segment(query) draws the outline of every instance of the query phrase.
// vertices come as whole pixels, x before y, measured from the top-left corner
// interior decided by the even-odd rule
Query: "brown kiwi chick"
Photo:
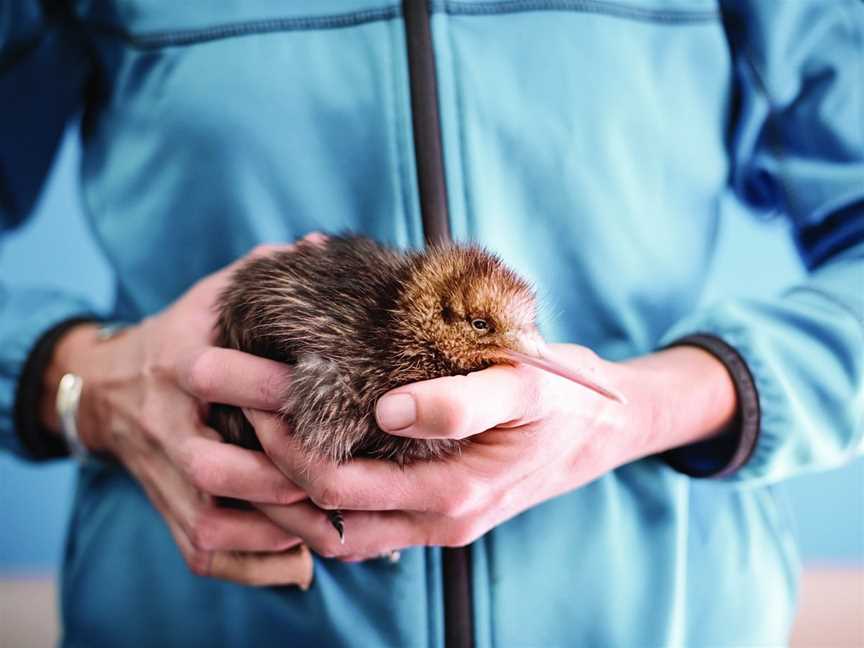
[[[422,252],[401,252],[359,236],[335,236],[320,243],[302,242],[293,249],[252,260],[237,270],[219,302],[217,344],[287,363],[294,367],[280,413],[292,433],[310,455],[340,462],[359,456],[393,460],[401,464],[443,457],[458,451],[463,441],[403,438],[380,431],[374,416],[376,401],[389,390],[411,382],[472,372],[499,363],[513,363],[512,353],[533,354],[539,339],[535,325],[536,303],[533,288],[495,256],[476,246],[452,245],[434,247]],[[216,404],[211,412],[212,424],[228,441],[250,448],[261,448],[253,430],[239,409]]]

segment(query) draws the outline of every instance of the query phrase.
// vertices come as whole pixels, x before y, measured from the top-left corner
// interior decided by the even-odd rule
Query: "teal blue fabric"
[[[451,224],[456,239],[481,241],[534,281],[548,305],[541,326],[549,339],[585,344],[612,360],[640,355],[690,333],[710,332],[737,348],[755,377],[762,416],[758,446],[745,467],[724,480],[691,480],[653,458],[630,464],[575,492],[533,508],[482,537],[472,548],[475,636],[478,646],[664,646],[784,644],[794,611],[798,565],[787,516],[771,484],[803,472],[830,468],[861,452],[864,408],[864,4],[856,0],[459,0],[431,3]],[[87,217],[116,274],[118,298],[110,317],[132,322],[160,310],[198,279],[265,241],[290,241],[312,230],[353,229],[401,246],[422,244],[403,27],[398,4],[371,0],[164,2],[133,0],[60,2],[44,13],[36,1],[0,0],[0,223],[8,229],[23,221],[33,207],[65,120],[82,109],[82,187]],[[316,580],[308,593],[286,588],[251,589],[195,577],[186,569],[159,515],[122,469],[95,465],[81,470],[63,572],[64,643],[71,646],[176,645],[444,645],[440,553],[435,547],[407,550],[397,565],[374,561],[354,566],[316,558]],[[787,219],[811,274],[772,301],[731,300],[701,309],[700,294],[715,251],[719,203],[733,194],[756,214],[769,211]],[[61,319],[93,309],[75,295],[9,285],[0,280],[0,444],[18,454],[10,411],[22,363],[39,334]]]

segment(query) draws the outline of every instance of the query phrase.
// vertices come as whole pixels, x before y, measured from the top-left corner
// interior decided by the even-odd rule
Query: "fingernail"
[[[384,431],[397,431],[408,427],[414,423],[416,419],[416,407],[414,399],[409,393],[387,395],[379,400],[376,409],[376,418],[379,425]]]

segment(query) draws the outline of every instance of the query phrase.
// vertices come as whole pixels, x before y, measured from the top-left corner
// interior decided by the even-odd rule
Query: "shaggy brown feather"
[[[534,329],[535,299],[531,286],[491,254],[476,246],[446,245],[419,252],[397,251],[360,236],[335,236],[321,243],[302,242],[292,249],[251,260],[238,269],[218,302],[217,344],[293,365],[292,379],[286,390],[280,414],[308,453],[340,463],[358,455],[404,462],[443,457],[459,450],[461,441],[401,438],[379,430],[374,415],[376,401],[387,391],[411,382],[472,372],[508,360],[502,354],[514,335]],[[228,441],[250,448],[261,448],[252,428],[238,408],[215,404],[211,410],[211,423]]]

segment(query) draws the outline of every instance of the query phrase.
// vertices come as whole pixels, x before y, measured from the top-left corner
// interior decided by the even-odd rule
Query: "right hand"
[[[84,385],[78,413],[78,427],[82,442],[92,451],[111,455],[128,469],[163,516],[188,566],[194,573],[252,585],[297,584],[305,588],[311,579],[311,560],[305,546],[291,551],[302,542],[258,511],[221,508],[215,498],[228,497],[260,504],[290,505],[307,496],[276,468],[266,455],[224,443],[218,433],[206,425],[207,404],[215,402],[270,411],[277,410],[290,370],[286,365],[236,351],[213,347],[216,299],[240,260],[228,267],[201,280],[166,310],[107,340],[98,340],[96,325],[83,324],[73,328],[60,340],[46,374],[41,416],[48,429],[60,430],[53,402],[61,375],[70,371],[82,376]],[[255,248],[254,255],[275,251],[276,246]]]

